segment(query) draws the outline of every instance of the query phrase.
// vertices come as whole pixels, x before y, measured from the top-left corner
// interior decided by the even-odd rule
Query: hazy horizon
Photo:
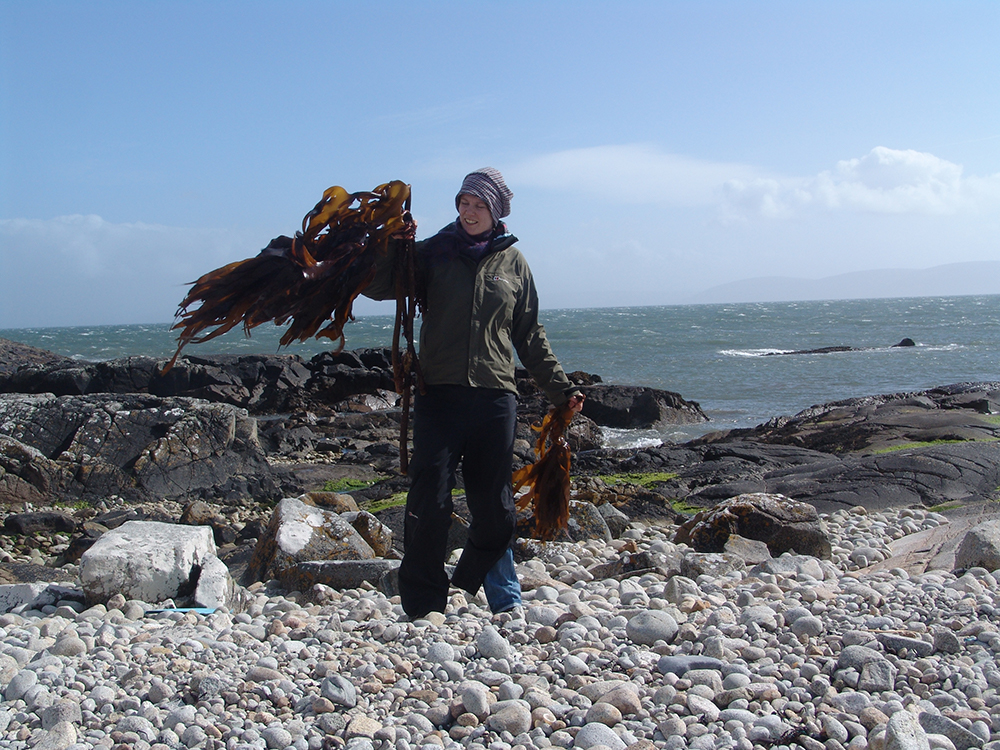
[[[932,274],[938,269],[967,266],[988,267],[992,274],[989,280],[1000,279],[1000,261],[986,261],[943,265],[926,269],[884,269],[868,272],[855,272],[817,279],[808,279],[788,277],[762,277],[745,279],[705,289],[682,301],[656,304],[612,305],[595,305],[589,307],[598,309],[615,308],[677,307],[706,305],[753,304],[890,299],[925,299],[972,296],[1000,296],[1000,286],[994,285],[992,291],[913,293],[907,293],[905,283],[897,288],[898,292],[881,295],[871,294],[852,296],[818,296],[807,289],[791,296],[780,296],[776,293],[768,297],[752,298],[748,292],[756,289],[756,285],[764,281],[785,284],[806,284],[819,285],[836,280],[848,282],[859,276],[903,273]],[[0,327],[0,330],[13,331],[27,329],[118,326],[171,325],[175,319],[105,323],[88,323],[45,326]],[[361,298],[355,310],[356,318],[394,315],[394,301],[380,303]],[[542,305],[542,311],[556,311],[590,308],[581,306],[551,307]],[[716,298],[716,294],[727,292],[729,296]],[[240,334],[241,329],[237,327],[233,330]],[[358,312],[359,307],[368,311]]]

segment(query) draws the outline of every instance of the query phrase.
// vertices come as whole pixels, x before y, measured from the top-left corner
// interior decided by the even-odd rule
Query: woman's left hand
[[[568,399],[568,403],[571,411],[575,414],[580,413],[583,409],[585,398],[586,398],[584,394],[576,394]]]

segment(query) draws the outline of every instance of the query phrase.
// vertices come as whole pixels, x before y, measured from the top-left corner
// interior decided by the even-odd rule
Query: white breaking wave
[[[645,430],[624,429],[601,427],[602,443],[603,447],[615,449],[657,447],[664,442],[657,431],[651,429]]]
[[[718,352],[721,356],[744,357],[757,357],[778,354],[789,354],[796,350],[765,348],[761,349],[725,349]]]

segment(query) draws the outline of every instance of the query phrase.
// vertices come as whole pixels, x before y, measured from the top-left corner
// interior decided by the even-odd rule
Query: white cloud
[[[751,180],[729,180],[724,187],[724,216],[729,219],[755,214],[770,218],[786,218],[807,209],[835,212],[846,211],[889,214],[951,215],[961,212],[996,211],[1000,206],[1000,174],[984,177],[964,176],[962,167],[932,154],[910,150],[899,150],[878,146],[863,157],[840,161],[833,168],[810,178],[759,178]]]
[[[640,144],[624,144],[575,149],[540,155],[510,167],[505,174],[511,183],[552,190],[589,193],[614,203],[659,203],[683,206],[709,205],[717,202],[720,188],[729,180],[751,181],[757,174],[753,168],[741,164],[705,161],[666,152],[652,145]]]
[[[222,264],[257,254],[261,240],[242,236],[241,232],[222,229],[190,229],[138,223],[111,223],[95,215],[70,215],[47,220],[9,219],[0,221],[0,328],[53,325],[150,322],[169,321],[186,291],[186,284]]]

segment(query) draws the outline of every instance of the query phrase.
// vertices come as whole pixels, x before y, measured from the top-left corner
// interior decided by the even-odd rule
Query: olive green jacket
[[[525,258],[514,245],[516,238],[509,234],[495,238],[493,249],[478,262],[464,255],[431,264],[422,252],[423,243],[416,243],[417,275],[424,279],[426,306],[422,314],[419,350],[420,365],[425,383],[432,385],[449,384],[516,391],[514,352],[554,405],[561,405],[577,389],[567,377],[552,351],[543,327],[538,320],[538,299],[532,275]],[[395,263],[393,242],[388,257],[380,258],[376,277],[362,294],[376,300],[395,299],[393,272]]]

